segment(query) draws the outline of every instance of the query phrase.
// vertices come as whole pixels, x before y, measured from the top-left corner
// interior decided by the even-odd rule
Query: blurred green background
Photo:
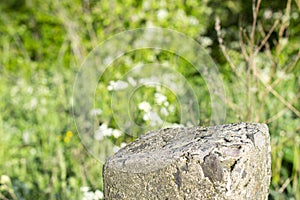
[[[0,199],[101,199],[103,187],[102,182],[102,164],[88,153],[78,137],[72,114],[72,89],[79,66],[90,51],[101,42],[119,32],[134,28],[149,27],[162,27],[179,31],[195,39],[206,49],[219,67],[226,90],[227,123],[242,121],[247,121],[267,123],[270,129],[272,150],[272,179],[269,199],[300,199],[300,64],[299,59],[300,29],[300,0],[268,1],[261,2],[225,0],[181,0],[165,1],[143,0],[139,1],[127,0],[98,1],[92,0],[59,1],[25,0],[0,1],[0,169]],[[210,115],[209,93],[201,76],[194,72],[189,63],[179,57],[174,62],[174,55],[164,52],[157,53],[146,49],[127,55],[113,63],[114,68],[110,68],[104,77],[100,80],[96,95],[96,107],[93,111],[101,123],[99,129],[101,133],[107,133],[106,139],[112,141],[111,149],[115,150],[134,139],[120,135],[109,106],[111,92],[114,88],[114,82],[133,66],[141,62],[149,63],[158,61],[168,65],[180,65],[179,71],[197,88],[200,95],[201,125],[209,125]],[[167,120],[175,125],[178,121],[177,103],[173,93],[162,88],[143,88],[140,95],[136,97],[139,104],[139,111],[135,117],[138,124],[151,124],[145,113],[155,101],[163,102],[166,108],[159,114],[168,112]],[[149,102],[143,102],[145,96]],[[159,109],[153,105],[154,110]]]

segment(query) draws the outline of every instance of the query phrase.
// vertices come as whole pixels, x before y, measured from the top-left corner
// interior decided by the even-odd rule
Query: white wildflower
[[[286,76],[285,72],[281,70],[278,70],[276,73],[277,77],[281,79],[284,79]]]
[[[253,92],[257,92],[258,88],[256,87],[250,87],[250,91]]]
[[[159,1],[159,3],[158,4],[160,8],[167,7],[167,2],[165,1]]]
[[[280,41],[280,43],[282,46],[283,47],[288,44],[288,38],[287,37],[283,37]]]
[[[48,82],[49,81],[45,78],[42,78],[40,79],[42,84],[46,85]]]
[[[99,199],[103,199],[104,197],[103,192],[99,191],[101,190],[96,190],[94,194],[95,194],[95,198],[96,197]]]
[[[16,96],[16,95],[19,91],[19,87],[15,86],[14,86],[11,91],[11,96],[14,96],[12,97]]]
[[[165,101],[164,104],[165,107],[168,107],[169,106],[169,102],[167,101]]]
[[[156,91],[161,91],[162,89],[161,85],[156,85]]]
[[[11,180],[9,176],[5,175],[1,175],[0,179],[0,183],[4,185],[10,184],[11,182]]]
[[[42,115],[44,116],[48,114],[48,110],[44,107],[42,107],[39,109],[41,114]]]
[[[94,137],[97,140],[101,140],[105,137],[107,136],[111,136],[113,132],[113,129],[108,127],[106,124],[101,124],[103,125],[99,126],[98,130],[95,132]]]
[[[212,41],[209,37],[201,37],[200,40],[201,45],[203,45],[205,47],[212,45],[213,42]]]
[[[186,127],[193,127],[194,126],[192,122],[190,121],[189,120],[186,124]]]
[[[291,18],[293,18],[295,20],[299,18],[299,13],[298,12],[294,12],[291,14]]]
[[[148,102],[144,101],[142,102],[138,105],[138,107],[139,109],[145,111],[145,112],[149,112],[151,110],[151,106]]]
[[[37,104],[38,104],[38,100],[36,98],[32,98],[34,99],[31,99],[30,104],[30,108],[32,109],[36,108]]]
[[[114,90],[115,85],[116,85],[114,81],[110,81],[108,87],[106,88],[110,91]]]
[[[278,12],[274,12],[273,14],[273,18],[276,19],[280,19],[282,16],[282,12],[280,11]]]
[[[155,28],[155,27],[154,23],[150,20],[147,20],[146,25],[147,28]],[[141,39],[141,41],[142,41],[142,40]]]
[[[93,116],[101,115],[102,114],[102,110],[98,108],[99,109],[93,109],[90,111],[90,115]]]
[[[124,148],[127,144],[123,142],[120,144],[121,149],[122,148]]]
[[[176,109],[174,105],[171,104],[168,108],[169,112],[174,113]]]
[[[119,138],[122,134],[123,133],[119,130],[115,129],[112,131],[112,135],[116,138]]]
[[[25,133],[24,131],[22,137],[24,144],[29,144],[30,142],[30,137],[29,132],[25,131]]]
[[[97,130],[94,135],[94,139],[98,141],[102,140],[103,138],[103,134],[99,131]]]
[[[144,63],[142,62],[137,62],[133,67],[135,75],[136,74],[140,74],[142,70],[142,68],[144,65]]]
[[[117,146],[114,146],[113,149],[114,154],[115,153],[119,151],[121,148]]]
[[[128,79],[127,79],[130,84],[134,87],[138,84],[137,83],[132,77],[128,77]]]
[[[143,119],[145,121],[150,121],[151,126],[161,125],[163,122],[162,120],[156,112],[152,111],[150,112],[148,112],[144,114]]]
[[[167,102],[167,97],[164,95],[160,93],[155,93],[155,101],[158,105],[162,105],[166,100]]]
[[[29,86],[26,91],[29,95],[33,93],[33,88]]]
[[[111,128],[107,128],[109,127],[105,124],[102,124],[99,128],[102,132],[104,136],[111,136],[112,134],[113,129]]]
[[[99,200],[104,198],[103,192],[99,190],[94,191],[96,192],[90,191],[88,190],[91,188],[87,187],[82,187],[79,189],[83,192],[83,196],[82,200]]]
[[[263,14],[263,17],[266,19],[271,19],[272,15],[272,10],[268,9],[266,9]]]
[[[94,193],[92,192],[85,192],[82,200],[94,200]]]
[[[45,106],[46,104],[47,106],[47,99],[46,98],[42,98],[40,101],[40,104]]]
[[[113,62],[113,58],[110,56],[106,57],[104,60],[104,64],[107,65],[111,64]]]
[[[85,186],[81,187],[80,186],[80,191],[84,192],[88,192],[90,189],[89,187]]]
[[[35,98],[33,98],[28,102],[24,104],[24,109],[29,110],[33,110],[37,107],[38,103],[38,99],[34,97]]]
[[[37,152],[35,148],[31,148],[30,150],[30,154],[33,156],[36,155]]]
[[[135,14],[133,15],[131,15],[131,20],[132,22],[136,22],[140,19],[139,15]]]
[[[198,25],[199,23],[198,19],[195,17],[189,17],[189,23],[192,25]]]
[[[160,109],[160,113],[164,115],[164,116],[168,116],[169,114],[168,110],[164,107],[163,107]]]
[[[149,1],[143,1],[143,2],[142,6],[144,10],[149,10],[151,7],[151,5]]]
[[[155,87],[158,85],[156,84],[160,82],[159,78],[155,76],[152,76],[148,78],[143,78],[139,79],[139,83],[145,86],[146,87]]]
[[[109,82],[109,86],[106,88],[110,91],[115,90],[115,91],[120,90],[122,90],[128,87],[128,83],[124,81],[118,80],[119,81],[114,82],[116,81],[111,81]]]
[[[173,128],[184,127],[182,124],[172,123],[165,123],[163,127],[164,128]]]
[[[161,9],[157,11],[157,16],[158,20],[164,20],[168,15],[168,11],[164,9]]]
[[[39,88],[39,93],[43,95],[47,95],[50,94],[50,89],[47,87],[44,86]]]
[[[269,72],[270,72],[269,68],[265,68],[261,70],[260,77],[262,82],[264,83],[268,83],[270,80]]]
[[[179,20],[182,20],[186,18],[186,16],[185,12],[181,9],[179,9],[176,14],[176,18]]]

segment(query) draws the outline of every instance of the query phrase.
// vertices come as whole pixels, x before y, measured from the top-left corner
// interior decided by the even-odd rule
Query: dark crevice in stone
[[[175,181],[176,184],[178,188],[179,191],[182,183],[182,181],[181,174],[179,169],[177,165],[176,167],[176,172],[174,173],[173,174]]]
[[[242,178],[245,178],[247,174],[246,171],[243,171],[242,176]]]
[[[187,172],[189,171],[188,167],[188,163],[185,163],[181,168],[182,171]]]
[[[245,183],[244,187],[246,188],[250,182],[250,180],[249,180]]]
[[[129,150],[133,152],[135,152],[135,151],[144,149],[149,146],[151,145],[148,143],[143,143],[139,145],[131,148]]]
[[[223,170],[220,162],[216,155],[212,154],[210,154],[205,157],[204,156],[204,161],[202,165],[201,166],[203,170],[204,176],[209,178],[213,183],[216,181],[221,181],[223,178]]]
[[[251,140],[254,145],[254,134],[252,133],[248,134],[246,134],[246,137]]]
[[[230,167],[230,171],[231,173],[234,169],[234,168],[238,162],[240,160],[238,159],[236,160],[235,161]]]

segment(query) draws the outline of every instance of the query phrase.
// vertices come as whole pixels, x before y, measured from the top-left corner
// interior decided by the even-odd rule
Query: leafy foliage
[[[91,50],[100,42],[119,32],[135,28],[156,26],[173,29],[192,37],[205,47],[218,64],[226,89],[227,122],[246,121],[266,122],[270,127],[272,148],[272,168],[273,172],[270,199],[300,199],[299,187],[300,183],[300,117],[299,113],[300,79],[299,46],[300,40],[299,1],[257,2],[252,5],[249,1],[226,1],[192,0],[188,1],[174,0],[171,5],[165,1],[144,0],[108,1],[82,0],[70,1],[12,0],[0,3],[0,137],[0,199],[77,199],[91,194],[85,186],[99,195],[103,188],[101,180],[102,165],[89,154],[81,143],[72,119],[72,110],[71,106],[72,88],[80,64]],[[172,67],[179,66],[178,71],[183,74],[200,96],[201,124],[208,125],[211,114],[209,92],[203,79],[195,73],[190,63],[168,52],[156,52],[148,49],[133,52],[115,61],[100,80],[96,93],[96,107],[102,109],[98,119],[107,126],[105,130],[112,134],[106,139],[113,142],[116,149],[135,138],[119,136],[116,123],[109,107],[111,94],[109,90],[110,81],[116,81],[139,62],[150,63],[157,61]],[[165,88],[153,88],[142,88],[142,94],[137,94],[135,101],[141,103],[147,99],[151,105],[155,104],[155,94],[159,93],[167,98],[163,101],[168,102],[165,107],[169,114],[164,119],[177,124],[179,111],[175,94]],[[137,113],[134,117],[139,124],[152,124],[147,120],[145,108],[143,103],[140,110],[136,107]],[[218,15],[220,19],[219,26],[215,29],[215,19]],[[252,11],[253,5],[261,5],[260,9]],[[253,25],[253,12],[258,18]],[[154,110],[159,113],[161,108],[153,106]],[[174,106],[173,112],[168,110],[170,105]]]

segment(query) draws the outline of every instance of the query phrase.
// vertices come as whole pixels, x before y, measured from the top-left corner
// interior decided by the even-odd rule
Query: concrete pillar
[[[233,124],[205,127],[179,128],[169,128],[150,132],[142,136],[119,151],[113,156],[107,159],[104,168],[103,176],[104,180],[104,192],[106,200],[115,199],[139,199],[165,199],[173,200],[176,199],[229,199],[266,200],[268,197],[271,174],[270,141],[268,128],[265,124],[251,123],[237,123]]]

